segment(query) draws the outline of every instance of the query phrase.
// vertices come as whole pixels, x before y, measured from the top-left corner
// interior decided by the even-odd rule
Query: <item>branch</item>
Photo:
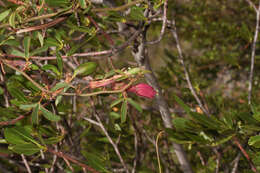
[[[256,173],[258,173],[258,172],[251,159],[244,148],[243,147],[240,143],[236,137],[235,138],[234,136],[233,141],[240,150],[244,156],[248,161],[251,167],[251,170]]]
[[[255,11],[257,13],[258,10],[255,5],[251,0],[246,0],[247,2]]]
[[[248,95],[248,104],[251,105],[252,90],[254,70],[255,53],[257,39],[258,37],[259,27],[260,11],[260,0],[259,0],[259,4],[258,8],[256,15],[256,26],[255,30],[254,39],[252,44],[251,61],[250,74],[249,78]]]
[[[0,122],[0,126],[3,126],[12,125],[21,120],[25,118],[25,115],[20,115],[20,116],[14,119],[13,120]]]
[[[167,10],[168,0],[165,0],[164,5],[163,20],[162,27],[161,29],[159,38],[157,40],[151,41],[146,42],[146,44],[155,44],[159,43],[162,39],[163,36],[165,32],[165,30],[167,23]]]
[[[49,148],[47,148],[47,151],[55,155],[64,159],[66,159],[82,167],[83,168],[84,168],[90,172],[95,173],[100,173],[89,166],[80,162],[73,158],[61,152],[58,152],[53,150]]]
[[[175,19],[172,20],[173,29],[171,29],[174,39],[175,37],[176,46],[178,51],[179,57],[179,59],[183,67],[186,81],[187,81],[188,86],[193,96],[197,102],[204,113],[209,116],[209,113],[208,112],[203,105],[194,88],[191,82],[189,74],[184,61],[184,57],[182,51],[179,41],[177,32],[176,30]]]
[[[132,51],[132,53],[136,61],[139,65],[140,66],[144,66],[147,70],[151,71],[151,73],[145,74],[145,78],[148,84],[152,86],[157,92],[157,94],[155,98],[156,99],[156,103],[157,105],[163,121],[164,127],[169,128],[173,128],[171,120],[171,116],[168,105],[164,98],[160,87],[154,74],[152,69],[151,69],[148,55],[146,46],[145,45],[146,40],[145,37],[146,32],[141,33],[141,44],[136,41],[136,45],[134,47]],[[181,166],[182,171],[185,173],[191,173],[193,172],[191,168],[191,166],[188,160],[185,152],[180,144],[174,143],[173,142],[173,147],[178,159]]]
[[[126,173],[129,173],[129,170],[128,170],[126,165],[121,155],[117,145],[114,142],[108,133],[99,117],[94,106],[93,99],[91,102],[93,108],[95,119],[96,117],[97,123],[100,125],[98,125],[101,129],[109,141],[113,147],[120,161],[123,166]],[[92,121],[89,121],[88,119],[88,121],[92,123]],[[94,124],[96,124],[95,122]]]

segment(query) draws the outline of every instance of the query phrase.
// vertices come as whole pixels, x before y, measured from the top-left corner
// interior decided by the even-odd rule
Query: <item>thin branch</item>
[[[251,0],[246,0],[247,2],[255,11],[257,13],[258,10],[255,5]]]
[[[122,51],[135,39],[141,33],[142,29],[140,29],[138,30],[132,34],[132,36],[125,42],[119,46],[118,47],[107,50],[93,52],[77,53],[74,54],[69,56],[66,55],[60,56],[65,59],[65,58],[76,57],[74,58],[81,57],[91,57],[100,56],[109,55],[113,55]],[[58,58],[55,56],[44,56],[46,57],[40,56],[31,56],[30,59],[39,60],[55,60]],[[0,54],[0,57],[5,58],[15,58],[24,59],[24,57],[15,55],[5,54]]]
[[[96,125],[96,126],[100,127],[100,123],[99,123],[96,121],[86,117],[83,117],[83,119],[91,123],[92,124]]]
[[[175,37],[176,46],[178,51],[179,57],[179,59],[183,67],[186,81],[187,81],[188,86],[193,96],[204,113],[209,116],[209,113],[208,112],[203,105],[194,88],[191,82],[190,78],[186,65],[184,61],[184,57],[182,51],[179,41],[178,35],[176,30],[175,19],[172,19],[172,21],[173,29],[171,29],[174,39]]]
[[[252,88],[253,82],[254,69],[255,55],[256,44],[258,36],[259,28],[260,11],[260,0],[259,0],[258,11],[257,9],[256,18],[256,26],[255,30],[254,39],[252,44],[251,61],[250,74],[249,78],[248,95],[248,104],[251,105]]]
[[[172,122],[171,121],[171,117],[168,105],[164,98],[163,97],[162,91],[158,83],[156,78],[150,65],[147,49],[145,46],[146,38],[146,30],[142,33],[141,38],[141,42],[140,44],[137,40],[133,48],[132,53],[136,61],[139,65],[140,66],[144,66],[147,70],[151,71],[151,73],[145,74],[145,78],[148,84],[152,86],[157,92],[157,94],[155,98],[156,99],[156,103],[160,112],[164,125],[167,128],[173,128]],[[185,173],[191,173],[193,172],[191,168],[191,166],[187,158],[186,154],[181,145],[176,143],[172,143],[173,145],[174,150],[176,154],[182,170]]]
[[[254,165],[254,164],[251,159],[249,155],[248,155],[246,151],[240,143],[236,137],[235,138],[234,136],[233,141],[240,150],[244,156],[248,161],[251,167],[251,170],[256,173],[258,173],[258,172],[255,166]]]
[[[167,23],[167,10],[168,0],[165,0],[164,4],[163,19],[162,27],[160,33],[159,38],[157,40],[151,41],[146,42],[146,44],[155,44],[159,43],[162,39],[163,36],[165,32],[165,30]]]
[[[28,173],[32,173],[32,172],[28,163],[24,155],[22,153],[21,155],[22,159],[26,168]]]
[[[3,126],[12,125],[21,120],[25,118],[25,115],[20,115],[20,116],[14,119],[13,120],[0,122],[0,126]]]
[[[16,30],[16,34],[20,34],[22,33],[29,32],[37,30],[44,29],[51,27],[65,20],[67,17],[62,17],[58,18],[48,23],[39,25],[38,26],[34,26],[18,30],[17,32]]]
[[[96,108],[93,108],[94,110],[94,115],[97,120],[97,121],[99,124],[99,126],[109,141],[113,147],[120,161],[124,168],[126,173],[129,173],[129,170],[128,170],[126,165],[121,155],[117,145],[114,142],[108,133],[99,117],[95,109]],[[94,104],[92,100],[92,106],[94,107]]]
[[[122,11],[130,7],[139,3],[143,2],[145,0],[135,0],[137,1],[133,1],[126,4],[118,7],[102,8],[97,8],[90,10],[93,12],[100,12],[115,11]]]
[[[234,165],[232,170],[231,173],[236,173],[237,171],[238,165],[241,155],[240,151],[236,157],[233,162],[234,162]]]
[[[20,73],[31,82],[39,89],[44,92],[49,93],[51,93],[51,91],[47,90],[41,86],[36,82],[29,76],[24,72],[20,70],[12,65],[8,63],[6,62],[8,61],[2,60],[3,63],[10,68]]]
[[[99,173],[99,172],[87,165],[82,163],[75,159],[61,152],[58,152],[53,150],[49,148],[48,147],[47,151],[64,159],[64,158],[82,167],[83,168],[84,168],[90,172],[95,173]]]

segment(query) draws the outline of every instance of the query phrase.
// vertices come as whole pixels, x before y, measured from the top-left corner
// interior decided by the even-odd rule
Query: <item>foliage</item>
[[[134,170],[139,173],[159,172],[157,158],[161,164],[163,172],[182,172],[178,159],[171,144],[175,143],[182,144],[194,172],[231,172],[238,157],[238,172],[260,171],[260,139],[259,134],[260,128],[259,83],[259,44],[256,42],[256,56],[252,96],[252,104],[248,106],[248,97],[247,84],[249,77],[253,39],[255,30],[256,11],[244,0],[233,1],[215,0],[199,0],[177,1],[158,0],[114,1],[107,0],[100,4],[93,0],[43,0],[35,1],[17,0],[0,1],[0,60],[1,64],[0,83],[0,121],[1,129],[0,166],[12,172],[26,172],[29,168],[33,172],[80,172],[84,171],[95,172],[113,172]],[[147,53],[150,57],[152,68],[162,88],[163,96],[170,108],[173,128],[166,128],[159,109],[160,91],[143,82],[152,72],[134,62],[131,52],[135,52],[142,33],[147,33]],[[187,84],[184,68],[186,63],[192,84],[208,112],[203,112]],[[185,65],[180,62],[180,56],[172,32],[177,31],[184,56]],[[168,2],[166,32],[161,32],[164,4]],[[164,34],[158,44],[148,44],[149,40],[157,39],[160,34]],[[162,138],[155,142],[155,137],[165,131]],[[173,19],[175,19],[177,30],[174,30]],[[21,159],[30,168],[20,164]],[[159,149],[159,158],[156,152],[157,145]]]

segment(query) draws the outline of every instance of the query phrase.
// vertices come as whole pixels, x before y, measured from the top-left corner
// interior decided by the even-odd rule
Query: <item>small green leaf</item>
[[[32,115],[31,120],[32,118],[32,123],[34,124],[38,124],[39,122],[38,112],[39,110],[40,104],[37,104],[33,109]]]
[[[9,18],[9,22],[10,26],[13,26],[11,27],[15,28],[15,19],[16,13],[14,12],[12,12]]]
[[[87,152],[83,150],[81,150],[82,155],[87,159],[89,165],[96,169],[97,170],[102,172],[109,173],[109,172],[106,168],[107,164],[104,159],[103,160],[100,156],[99,158],[100,154],[96,153],[93,153]]]
[[[15,86],[14,86],[13,82],[11,85],[11,83],[7,85],[7,89],[8,91],[11,95],[13,97],[19,100],[20,101],[21,101],[26,103],[27,101],[27,97],[26,99],[25,94],[20,90],[22,89]]]
[[[74,72],[73,77],[78,76],[76,75],[84,76],[88,75],[92,73],[96,70],[97,64],[98,63],[92,62],[86,62],[88,63],[84,63],[80,65],[76,68]]]
[[[123,103],[122,102],[121,111],[121,123],[122,123],[126,122],[127,110],[127,102],[125,99]]]
[[[42,69],[46,71],[49,70],[50,70],[56,74],[58,76],[62,75],[61,74],[59,70],[58,71],[57,67],[51,64],[47,64],[43,66]]]
[[[30,55],[29,56],[30,47],[31,37],[27,36],[26,36],[23,41],[24,47],[24,53],[25,51],[24,56],[27,60],[28,59]]]
[[[9,9],[1,13],[0,14],[0,22],[6,18],[9,14],[11,10],[12,9]]]
[[[32,51],[31,51],[30,55],[33,56],[39,54],[43,52],[45,52],[49,49],[48,48],[47,46],[42,46],[44,47],[40,47]]]
[[[130,98],[128,98],[127,101],[136,109],[141,113],[143,112],[143,111],[140,105]]]
[[[124,99],[125,98],[120,98],[112,102],[110,106],[111,108],[122,102]]]
[[[255,147],[256,148],[260,148],[260,135],[258,135],[254,136],[250,137],[250,138],[248,142],[248,144]]]
[[[49,111],[42,106],[40,106],[40,109],[43,114],[43,116],[47,119],[51,121],[59,121],[61,119],[60,116],[58,116]]]
[[[86,1],[84,0],[79,0],[79,5],[80,3],[81,8],[85,9],[87,6],[86,5]]]
[[[44,39],[41,33],[39,32],[37,32],[38,39],[42,48],[43,44],[44,46]]]
[[[70,86],[65,82],[61,82],[57,83],[52,89],[51,87],[51,91],[55,91],[59,89],[64,88]]]
[[[63,73],[63,60],[60,53],[57,51],[56,54],[56,59],[58,68],[61,74]]]
[[[144,17],[143,9],[142,7],[134,6],[131,8],[131,10],[129,15],[130,19],[138,21],[142,21],[146,20],[146,17]]]
[[[29,142],[27,141],[26,140],[26,139],[20,135],[17,135],[17,134],[14,129],[15,128],[7,128],[5,129],[4,130],[4,135],[7,142],[11,144],[25,144]]]
[[[38,105],[34,103],[35,104],[23,104],[19,105],[19,108],[23,110],[31,110],[31,109],[36,107]]]
[[[8,146],[8,149],[14,151],[15,153],[27,155],[29,156],[34,154],[40,151],[42,149],[40,148],[36,145],[31,143],[29,143],[27,144],[11,145]]]
[[[24,57],[24,53],[14,48],[12,48],[10,54],[22,57]]]
[[[115,112],[110,112],[109,116],[110,114],[110,118],[111,117],[115,119],[119,119],[121,117],[120,114],[119,114]]]
[[[137,67],[136,68],[132,68],[125,73],[128,75],[134,75],[142,71],[141,68]]]
[[[174,93],[174,98],[179,105],[184,109],[187,114],[189,114],[191,111],[189,107],[184,103],[182,99],[181,99],[176,95]]]
[[[6,128],[4,132],[5,136],[5,140],[6,139],[8,143],[15,144],[22,144],[29,143],[29,142],[33,143],[38,146],[42,146],[35,140],[34,140],[30,133],[28,128],[23,127],[19,126],[15,126],[15,127]]]

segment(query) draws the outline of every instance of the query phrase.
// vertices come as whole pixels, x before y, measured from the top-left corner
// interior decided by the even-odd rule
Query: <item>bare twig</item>
[[[259,28],[260,11],[260,0],[259,1],[258,10],[256,12],[256,24],[254,38],[252,45],[251,57],[251,61],[250,74],[249,78],[248,95],[248,104],[251,105],[252,88],[253,82],[254,69],[255,55],[256,44],[258,36]]]
[[[234,136],[233,141],[240,150],[245,157],[248,161],[251,167],[251,170],[256,173],[258,173],[258,172],[255,166],[254,165],[254,164],[249,156],[246,151],[240,143],[236,137],[235,138]]]
[[[151,41],[146,42],[146,44],[156,44],[160,42],[161,41],[164,34],[167,23],[167,10],[168,0],[165,0],[164,4],[163,19],[162,27],[160,33],[159,38],[157,40]]]
[[[16,33],[17,34],[26,33],[24,32],[29,32],[37,30],[44,29],[51,27],[65,20],[67,17],[62,17],[58,18],[48,23],[36,26],[34,26],[18,30]]]
[[[233,162],[234,162],[234,165],[232,170],[231,173],[236,173],[237,171],[238,165],[241,155],[240,151],[236,157]]]
[[[26,168],[28,173],[32,173],[32,172],[28,163],[24,155],[22,153],[21,155],[22,159]]]
[[[184,58],[181,47],[180,45],[178,36],[175,23],[175,19],[172,19],[172,21],[173,29],[171,29],[174,39],[175,37],[176,46],[178,51],[179,57],[179,59],[183,67],[186,81],[187,81],[188,86],[193,96],[204,113],[209,116],[209,113],[208,112],[203,105],[194,88],[191,82],[190,78],[186,65],[184,61]]]
[[[258,10],[255,5],[251,0],[246,0],[247,2],[255,11],[257,13]]]
[[[99,117],[95,109],[93,101],[92,100],[92,104],[94,112],[95,113],[93,113],[99,125],[99,126],[109,141],[113,147],[120,161],[123,166],[126,173],[129,173],[129,171],[121,155],[117,145],[114,142],[108,133]]]
[[[95,173],[100,173],[89,166],[80,162],[77,160],[61,152],[55,151],[49,148],[48,147],[47,151],[53,154],[58,156],[59,157],[64,158],[82,167],[83,168],[84,168],[90,172]]]
[[[20,115],[20,116],[12,120],[8,121],[0,122],[0,126],[3,126],[12,125],[21,120],[25,118],[25,115]]]

